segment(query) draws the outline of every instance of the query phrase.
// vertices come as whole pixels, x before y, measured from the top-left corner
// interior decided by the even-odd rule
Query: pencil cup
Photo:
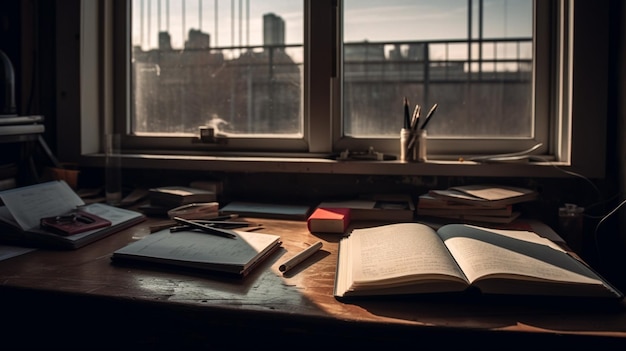
[[[105,137],[105,195],[107,204],[114,205],[119,205],[122,199],[121,163],[120,146],[120,134],[107,134]]]
[[[400,155],[400,160],[404,162],[422,162],[426,161],[426,130],[416,130],[402,129],[400,137],[400,146],[401,150]]]

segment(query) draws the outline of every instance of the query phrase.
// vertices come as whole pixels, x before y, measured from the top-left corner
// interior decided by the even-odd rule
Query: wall
[[[617,9],[613,12],[617,14],[614,23],[618,23],[614,31],[616,32],[617,52],[615,56],[615,60],[617,67],[617,82],[615,88],[617,99],[617,107],[618,125],[616,129],[618,133],[617,139],[619,144],[617,162],[619,166],[619,180],[620,200],[626,200],[626,192],[626,131],[626,63],[626,33],[626,6],[622,1],[618,1]],[[619,211],[620,218],[618,230],[621,236],[623,247],[626,247],[626,208]]]

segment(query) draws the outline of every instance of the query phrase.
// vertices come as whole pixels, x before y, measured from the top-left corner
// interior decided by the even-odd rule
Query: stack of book
[[[143,205],[139,208],[145,213],[153,215],[166,215],[169,210],[180,207],[184,205],[203,203],[208,203],[217,202],[217,194],[215,191],[187,186],[166,186],[150,188],[148,191],[149,204]]]
[[[203,189],[184,186],[164,186],[149,189],[149,197],[151,204],[171,208],[193,203],[217,201],[217,194],[213,191]]]
[[[420,196],[417,207],[417,216],[427,216],[460,220],[468,222],[497,223],[508,224],[520,216],[520,212],[515,210],[514,205],[519,203],[536,200],[538,196],[537,192],[531,189],[517,187],[497,185],[479,185],[458,186],[440,190],[432,190]]]
[[[412,221],[416,212],[413,199],[409,194],[371,194],[358,197],[358,198],[340,201],[323,201],[316,207],[321,208],[345,208],[350,209],[350,219],[357,221]]]

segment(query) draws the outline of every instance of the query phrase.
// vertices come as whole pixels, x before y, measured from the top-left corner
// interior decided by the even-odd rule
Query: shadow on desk
[[[144,301],[131,303],[113,298],[102,300],[96,305],[87,298],[70,294],[48,295],[44,298],[27,290],[16,290],[9,294],[4,294],[1,305],[5,322],[2,345],[8,349],[23,349],[140,350],[189,350],[202,349],[213,350],[269,347],[285,349],[298,346],[298,350],[351,348],[360,347],[366,348],[397,349],[410,343],[444,349],[473,345],[479,349],[505,349],[510,350],[546,347],[559,344],[564,349],[572,345],[579,349],[587,347],[594,349],[624,347],[624,338],[598,337],[588,339],[581,335],[567,335],[568,330],[584,329],[601,331],[602,323],[600,318],[590,318],[589,325],[580,326],[585,316],[611,319],[615,316],[603,308],[599,310],[590,305],[564,309],[544,308],[542,301],[534,305],[530,300],[521,304],[496,298],[461,297],[454,299],[440,297],[398,298],[398,303],[372,300],[360,301],[359,305],[375,314],[390,317],[406,315],[406,308],[411,314],[437,316],[421,320],[425,323],[421,329],[409,324],[392,326],[382,323],[357,323],[313,317],[303,320],[293,316],[279,316],[270,318],[262,312],[251,314],[235,307],[229,310],[209,308],[202,314],[182,305],[170,304],[165,307],[157,301],[153,303]],[[510,321],[518,330],[508,330],[505,322],[476,329],[476,320],[501,307],[511,313]],[[561,322],[563,333],[541,333],[543,319],[552,325]],[[31,301],[26,308],[11,307],[14,299]],[[519,331],[520,323],[527,325],[532,334]],[[575,325],[568,325],[568,319],[576,319]],[[538,311],[542,312],[539,320],[534,318]],[[451,322],[456,327],[443,327]],[[463,328],[465,318],[468,328]]]
[[[537,331],[555,332],[564,334],[595,332],[599,334],[606,332],[606,336],[626,332],[626,320],[624,316],[626,305],[620,300],[606,300],[585,298],[516,296],[482,295],[475,292],[440,294],[426,294],[418,296],[406,296],[366,298],[352,298],[342,301],[347,304],[356,305],[375,315],[388,318],[410,320],[410,316],[420,316],[420,322],[435,326],[454,325],[462,328],[466,323],[468,327],[476,327],[476,321],[480,320],[481,328],[493,330],[522,329]],[[626,339],[609,339],[603,341],[619,343],[626,347]],[[623,325],[620,331],[615,330],[615,325]],[[553,329],[558,325],[558,330]]]

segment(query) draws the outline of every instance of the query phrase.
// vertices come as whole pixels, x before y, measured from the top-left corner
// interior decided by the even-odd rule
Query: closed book
[[[420,212],[418,212],[420,216],[426,216],[458,220],[467,223],[496,223],[507,224],[512,222],[522,214],[519,212],[513,212],[509,215],[505,216],[473,214],[463,214],[455,213],[441,214],[443,213],[435,214],[427,214]]]
[[[193,188],[206,190],[214,192],[218,195],[222,194],[223,192],[223,183],[222,181],[212,180],[197,180],[199,181],[194,181],[190,182],[189,186]]]
[[[193,203],[206,202],[213,202],[217,201],[217,195],[214,191],[184,186],[166,186],[162,187],[158,187],[149,189],[149,194],[150,204],[156,206],[171,208]]]
[[[514,211],[513,210],[513,206],[509,205],[501,208],[479,207],[469,208],[456,208],[452,207],[448,208],[423,208],[418,205],[417,212],[418,215],[436,216],[444,215],[443,216],[457,215],[456,216],[470,215],[474,215],[496,217],[508,217],[512,215]]]
[[[111,258],[114,263],[141,263],[174,268],[197,270],[209,273],[219,273],[243,277],[247,275],[281,245],[280,236],[272,234],[257,232],[253,233],[242,231],[230,231],[236,236],[232,239],[193,230],[172,232],[168,229],[164,229],[144,237],[117,250],[112,254]]]
[[[428,193],[426,193],[419,196],[417,204],[418,211],[422,209],[443,210],[479,210],[483,211],[485,210],[508,209],[508,205],[504,205],[500,207],[493,207],[479,206],[475,204],[458,202],[440,197],[435,197]],[[511,212],[509,209],[509,213]]]
[[[307,220],[307,227],[311,233],[344,233],[346,230],[350,222],[350,208],[331,208],[317,207],[315,210]]]
[[[470,204],[478,206],[493,207],[498,207],[536,200],[538,197],[538,192],[531,189],[510,186],[496,185],[487,185],[478,184],[474,185],[458,186],[442,190],[430,190],[428,194],[433,197],[465,204]]]
[[[271,218],[282,219],[305,220],[307,219],[311,212],[311,207],[307,205],[297,204],[288,204],[268,203],[258,202],[232,201],[221,208],[220,213],[224,215],[233,214],[242,217],[252,217]]]

